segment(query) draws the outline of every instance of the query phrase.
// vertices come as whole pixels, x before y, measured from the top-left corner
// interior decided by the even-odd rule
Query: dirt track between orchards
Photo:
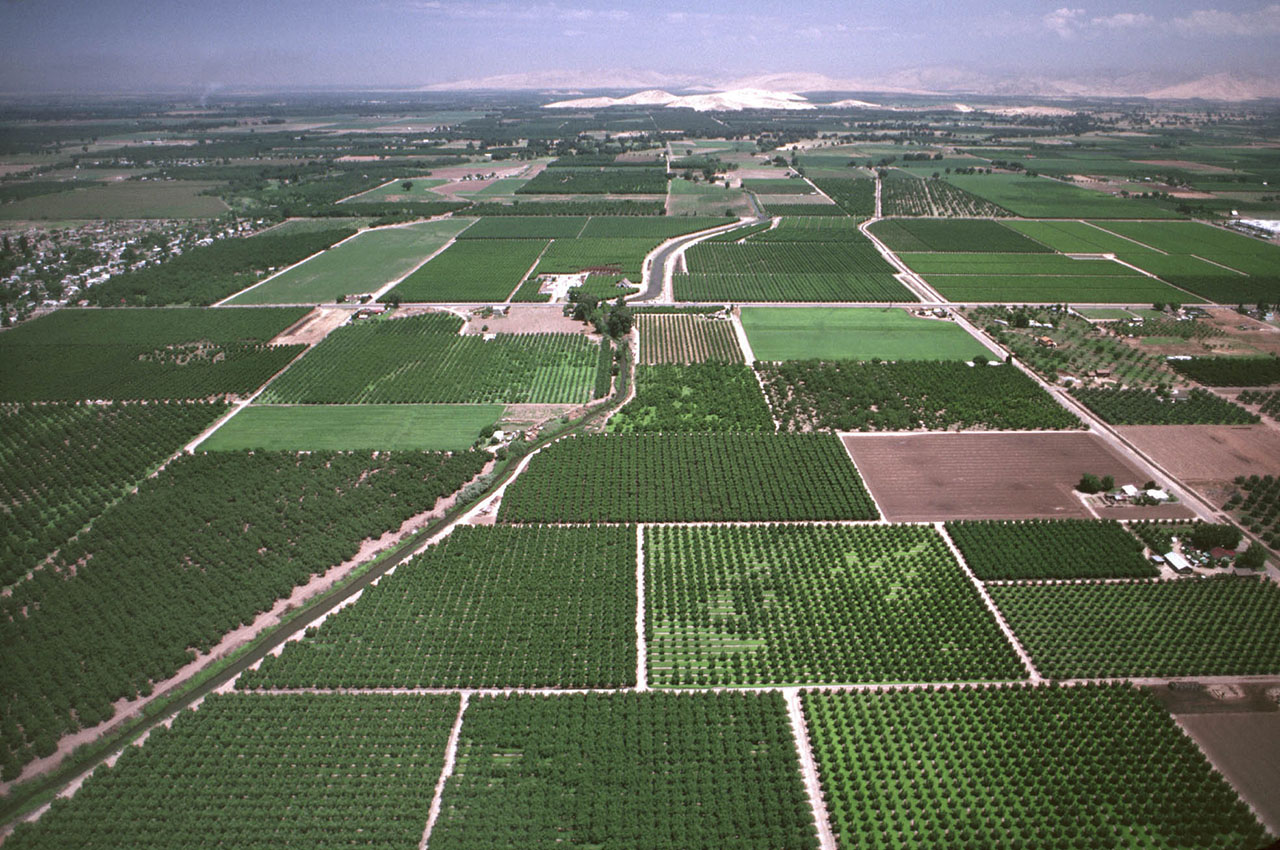
[[[843,436],[843,440],[868,487],[889,521],[930,521],[954,519],[1088,518],[1092,516],[1073,489],[1083,473],[1114,476],[1118,484],[1144,484],[1148,477],[1115,454],[1095,435],[1079,433],[987,433],[955,434],[860,434]],[[1161,507],[1099,510],[1099,516],[1113,518],[1180,518],[1192,516],[1190,510],[1180,505]]]

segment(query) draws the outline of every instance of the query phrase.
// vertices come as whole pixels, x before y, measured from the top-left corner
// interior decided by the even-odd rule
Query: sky
[[[908,69],[929,68],[1000,75],[1119,76],[1136,73],[1166,75],[1173,82],[1218,71],[1273,77],[1280,73],[1280,3],[1251,0],[1106,0],[874,0],[870,3],[827,0],[732,0],[728,2],[584,0],[527,3],[481,0],[0,0],[0,92],[207,91],[297,87],[412,88],[453,81],[541,71],[605,72],[584,79],[613,80],[619,72],[645,72],[710,83],[765,73],[806,72],[853,80],[883,79]]]

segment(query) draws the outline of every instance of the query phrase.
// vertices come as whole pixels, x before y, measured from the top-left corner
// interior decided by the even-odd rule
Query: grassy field
[[[445,197],[433,191],[436,187],[446,184],[447,180],[425,177],[407,177],[403,179],[398,179],[363,193],[346,201],[348,203],[424,201],[440,200]],[[405,181],[411,184],[409,190],[404,188]]]
[[[296,451],[344,450],[399,450],[454,451],[467,449],[474,443],[481,430],[496,422],[505,409],[502,405],[375,404],[369,405],[251,406],[240,412],[202,444],[202,448],[211,451],[234,451],[252,449]]]
[[[468,225],[471,219],[449,219],[394,228],[384,228],[364,233],[234,298],[232,304],[311,303],[332,302],[336,296],[372,292],[406,273]]]
[[[723,186],[694,183],[681,179],[674,179],[668,182],[667,211],[671,216],[686,215],[711,216],[734,215],[749,215],[754,211],[745,192],[740,189],[729,189]]]
[[[215,184],[196,181],[152,182],[124,181],[34,197],[0,206],[0,220],[137,219],[184,218],[204,218],[217,216],[229,209],[220,198],[199,193]]]
[[[939,320],[914,318],[902,309],[760,308],[748,307],[741,310],[741,319],[756,359],[769,361],[801,359],[844,359],[867,360],[878,357],[887,360],[967,360],[987,350],[957,325]]]
[[[394,289],[392,293],[408,301],[503,301],[522,280],[549,243],[540,239],[487,239],[483,240],[460,240],[416,271]]]
[[[1043,178],[1032,178],[1011,174],[991,175],[948,175],[945,179],[957,187],[984,198],[1021,216],[1032,218],[1078,217],[1093,218],[1180,218],[1176,213],[1138,199],[1125,199]]]

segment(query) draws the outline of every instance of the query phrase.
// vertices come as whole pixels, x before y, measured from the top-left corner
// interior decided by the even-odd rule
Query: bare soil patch
[[[1266,474],[1280,474],[1280,432],[1266,425],[1230,426],[1208,425],[1149,425],[1145,426],[1125,426],[1117,429],[1126,439],[1176,477],[1190,483],[1222,481],[1229,482],[1237,475]]]
[[[1209,309],[1210,318],[1202,320],[1224,331],[1227,337],[1247,351],[1255,351],[1263,353],[1280,355],[1280,329],[1266,323],[1238,313],[1233,309],[1227,308]]]
[[[1265,825],[1274,834],[1280,834],[1280,774],[1280,712],[1240,712],[1236,713],[1210,713],[1177,715],[1175,719],[1196,741],[1212,763],[1256,811]]]
[[[328,307],[318,307],[293,326],[287,329],[271,341],[272,345],[306,344],[311,345],[319,342],[340,325],[352,314],[348,309]]]
[[[471,313],[463,330],[463,334],[501,333],[506,334],[541,333],[564,333],[590,335],[590,326],[563,315],[563,307],[559,305],[514,304],[510,306],[506,316],[493,315],[484,318],[478,310]]]
[[[959,434],[855,434],[842,437],[846,447],[882,511],[889,521],[931,521],[957,519],[1088,518],[1092,517],[1073,489],[1083,473],[1114,476],[1118,484],[1133,483],[1140,485],[1149,477],[1110,450],[1103,441],[1091,434],[1019,434],[980,432]],[[1156,508],[1128,508],[1144,518],[1191,517],[1191,512],[1180,504]]]

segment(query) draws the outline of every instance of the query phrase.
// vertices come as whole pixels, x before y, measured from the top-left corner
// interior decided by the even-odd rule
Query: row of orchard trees
[[[13,777],[30,758],[51,754],[61,734],[111,718],[116,700],[146,693],[229,631],[250,621],[312,576],[355,555],[362,540],[395,528],[480,472],[488,456],[481,453],[309,453],[261,452],[252,454],[219,453],[184,456],[95,521],[91,530],[62,547],[50,567],[38,571],[0,600],[0,695],[0,756],[5,780]]]

